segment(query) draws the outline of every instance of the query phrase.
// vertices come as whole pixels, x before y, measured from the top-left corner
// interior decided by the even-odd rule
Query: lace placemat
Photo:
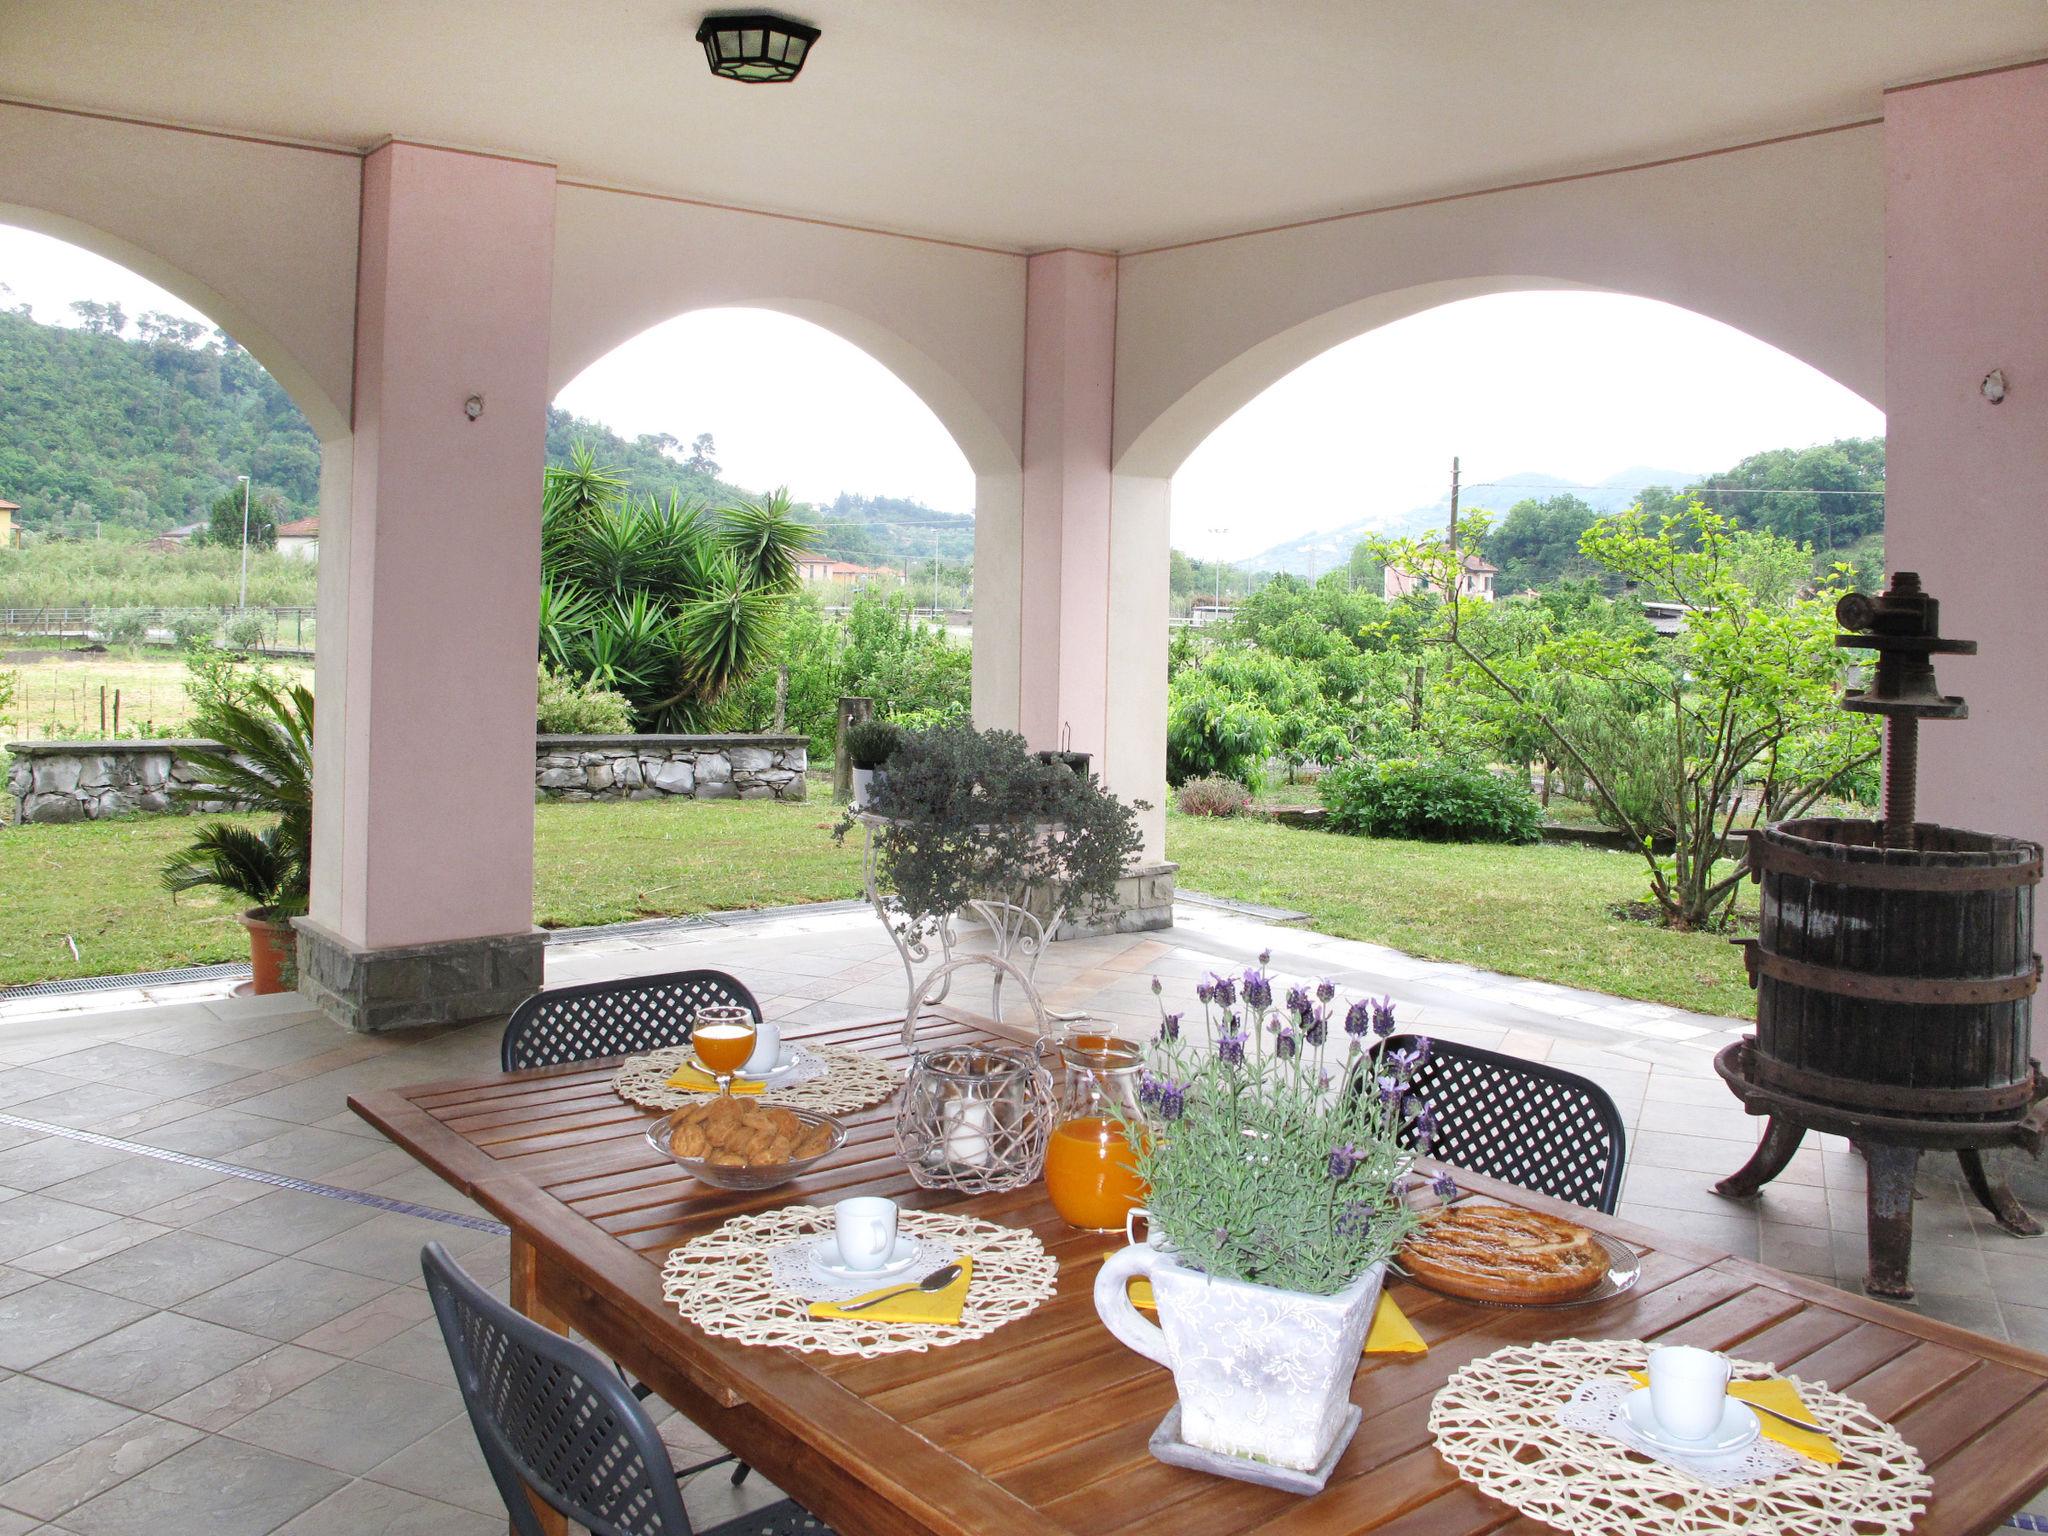
[[[1009,1322],[1027,1315],[1055,1293],[1058,1265],[1030,1231],[949,1213],[903,1210],[898,1230],[951,1255],[970,1254],[975,1269],[959,1324],[894,1323],[877,1319],[818,1319],[808,1316],[808,1298],[794,1294],[777,1281],[772,1260],[778,1248],[832,1231],[832,1211],[798,1204],[777,1210],[743,1214],[670,1253],[664,1269],[664,1295],[684,1319],[710,1334],[743,1342],[866,1357],[925,1350],[982,1337]]]
[[[1520,1512],[1554,1527],[1593,1536],[1718,1536],[1734,1530],[1765,1536],[1881,1536],[1908,1531],[1925,1505],[1932,1483],[1917,1452],[1893,1429],[1851,1398],[1787,1375],[1841,1452],[1842,1461],[1833,1467],[1802,1457],[1765,1479],[1718,1487],[1596,1432],[1564,1422],[1564,1413],[1583,1382],[1615,1379],[1646,1366],[1650,1346],[1637,1341],[1564,1340],[1501,1349],[1456,1371],[1432,1402],[1429,1424],[1438,1451],[1461,1476]],[[1736,1378],[1759,1379],[1776,1374],[1770,1365],[1736,1359],[1730,1362]]]
[[[1794,1469],[1806,1461],[1798,1452],[1760,1434],[1741,1450],[1714,1455],[1685,1455],[1667,1451],[1646,1441],[1636,1434],[1624,1416],[1624,1405],[1637,1388],[1632,1380],[1608,1380],[1582,1381],[1569,1399],[1558,1411],[1558,1422],[1566,1427],[1585,1430],[1627,1446],[1631,1451],[1671,1466],[1709,1488],[1731,1488],[1768,1479]]]
[[[793,1042],[799,1058],[791,1077],[747,1099],[831,1116],[851,1113],[888,1099],[902,1083],[902,1071],[891,1062],[847,1046]],[[647,1109],[673,1110],[706,1099],[710,1094],[671,1087],[666,1080],[694,1056],[692,1048],[683,1044],[626,1060],[613,1076],[612,1087],[624,1100]]]
[[[827,1239],[805,1238],[777,1247],[768,1256],[771,1280],[784,1292],[806,1302],[825,1301],[837,1303],[851,1300],[871,1292],[915,1284],[933,1271],[952,1262],[954,1252],[933,1238],[917,1237],[905,1232],[899,1234],[899,1264],[887,1273],[852,1276],[833,1274],[812,1261],[815,1253],[837,1253],[836,1244]]]

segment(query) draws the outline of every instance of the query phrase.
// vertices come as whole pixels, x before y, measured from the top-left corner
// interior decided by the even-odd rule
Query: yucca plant
[[[543,494],[543,573],[539,651],[551,668],[624,695],[641,731],[692,731],[710,728],[727,693],[761,666],[797,586],[798,558],[816,532],[795,518],[786,491],[715,512],[672,494],[666,501],[631,498],[624,484],[579,444],[569,464],[548,469]]]
[[[312,693],[302,685],[282,687],[264,680],[255,685],[247,702],[231,701],[214,706],[199,723],[220,744],[217,750],[190,750],[185,759],[204,773],[204,781],[174,792],[187,805],[233,802],[255,812],[275,814],[277,822],[261,831],[222,821],[203,826],[188,847],[165,863],[161,881],[173,895],[211,886],[247,899],[260,919],[275,921],[306,911],[312,854],[312,755],[314,704]]]

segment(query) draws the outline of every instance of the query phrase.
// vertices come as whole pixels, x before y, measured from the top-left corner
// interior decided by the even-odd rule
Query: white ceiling
[[[395,135],[550,159],[573,177],[1014,249],[1134,249],[1407,199],[1699,150],[1877,115],[1883,85],[2048,54],[2048,4],[2036,0],[1076,0],[783,0],[790,13],[824,28],[804,75],[792,86],[743,86],[711,78],[691,34],[707,5],[635,0],[0,0],[0,96],[357,146]]]

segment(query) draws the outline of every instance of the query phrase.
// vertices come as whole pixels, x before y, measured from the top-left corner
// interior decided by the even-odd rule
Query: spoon
[[[848,1312],[863,1310],[891,1299],[912,1293],[930,1293],[942,1290],[956,1281],[962,1272],[961,1264],[954,1262],[937,1269],[914,1284],[901,1286],[853,1304],[841,1306],[838,1310]]]
[[[1792,1426],[1823,1435],[1828,1433],[1821,1425],[1754,1402],[1744,1398],[1736,1398],[1754,1412],[1770,1416]]]

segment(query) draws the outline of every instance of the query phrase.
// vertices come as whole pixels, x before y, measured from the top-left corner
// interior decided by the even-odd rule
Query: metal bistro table
[[[1539,1532],[1456,1476],[1434,1452],[1426,1426],[1431,1397],[1457,1367],[1510,1343],[1574,1336],[1658,1339],[1738,1351],[1851,1394],[1897,1426],[1933,1474],[1933,1500],[1916,1529],[1927,1536],[1962,1536],[1994,1526],[2048,1479],[2048,1359],[1886,1305],[1478,1178],[1473,1191],[1556,1213],[1623,1237],[1644,1252],[1637,1288],[1596,1308],[1504,1311],[1471,1306],[1399,1283],[1393,1292],[1430,1346],[1427,1355],[1365,1357],[1352,1390],[1367,1417],[1323,1494],[1307,1499],[1168,1467],[1150,1458],[1145,1442],[1174,1399],[1168,1373],[1111,1341],[1092,1308],[1092,1277],[1115,1240],[1066,1228],[1037,1187],[968,1199],[917,1189],[894,1152],[890,1104],[851,1117],[848,1144],[794,1185],[752,1196],[705,1188],[658,1160],[641,1136],[648,1115],[615,1097],[605,1063],[382,1090],[351,1098],[355,1111],[511,1227],[513,1302],[551,1327],[576,1330],[846,1536],[1162,1535]],[[1062,1267],[1057,1296],[1031,1315],[971,1344],[865,1360],[736,1345],[686,1326],[661,1297],[661,1264],[671,1248],[742,1210],[831,1201],[856,1193],[886,1194],[911,1206],[951,1208],[1035,1230]],[[898,1019],[791,1033],[902,1057]],[[977,1023],[957,1015],[920,1026],[926,1044],[988,1039]]]

